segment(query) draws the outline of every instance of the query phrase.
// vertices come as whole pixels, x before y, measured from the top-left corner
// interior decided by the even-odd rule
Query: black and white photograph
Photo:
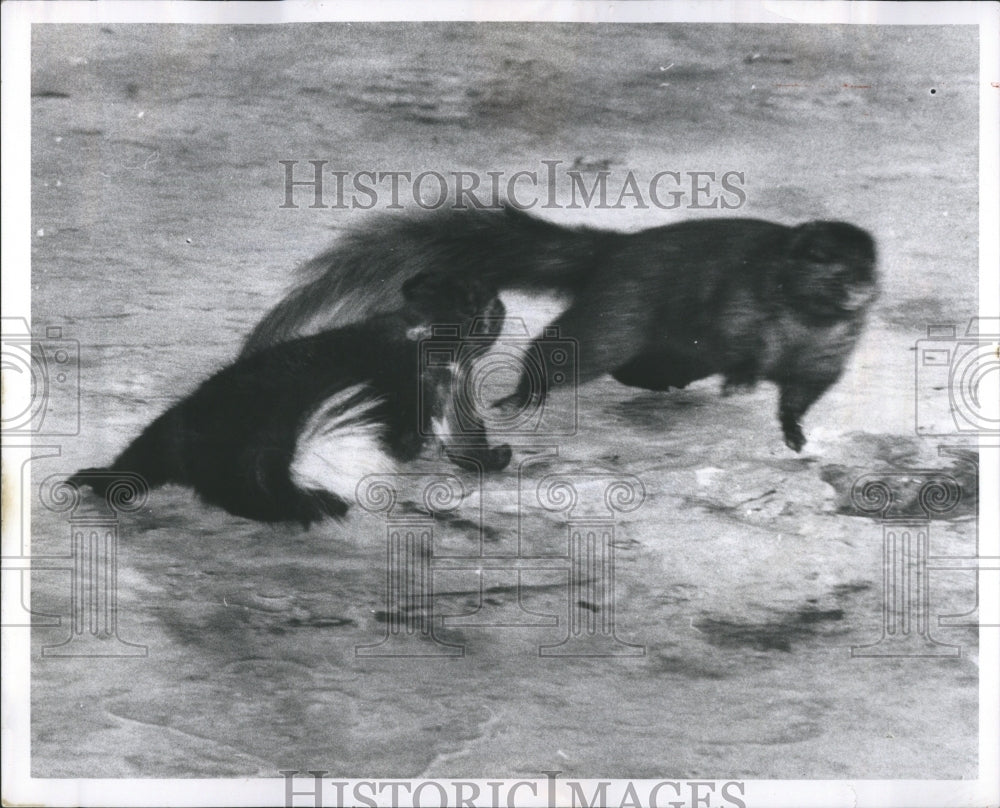
[[[1000,559],[999,6],[987,3],[739,2],[99,3],[3,3],[3,792],[4,804],[762,808],[766,806],[996,806],[1000,800]]]

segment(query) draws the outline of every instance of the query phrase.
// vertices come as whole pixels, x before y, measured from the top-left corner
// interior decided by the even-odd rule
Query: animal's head
[[[786,252],[781,279],[783,293],[802,313],[824,318],[848,319],[867,308],[877,296],[876,247],[871,235],[864,230],[848,223],[831,221],[812,221],[795,228]]]
[[[402,288],[404,299],[422,323],[428,325],[459,325],[471,327],[470,323],[475,323],[478,336],[485,336],[493,332],[489,331],[478,334],[482,323],[494,324],[497,329],[502,325],[505,310],[497,295],[496,291],[478,279],[457,277],[445,273],[423,272],[406,281]]]

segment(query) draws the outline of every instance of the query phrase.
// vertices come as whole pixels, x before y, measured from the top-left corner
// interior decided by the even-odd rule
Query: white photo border
[[[2,195],[2,315],[30,319],[30,26],[57,23],[275,24],[288,22],[449,20],[576,22],[703,22],[916,25],[974,25],[980,28],[980,212],[980,317],[1000,317],[1000,228],[1000,127],[1000,6],[993,3],[963,2],[663,2],[652,0],[616,2],[511,0],[503,3],[444,0],[434,2],[349,0],[338,2],[133,2],[17,2],[2,3],[2,157],[4,176]],[[30,680],[28,631],[14,629],[3,632],[3,797],[6,804],[138,806],[166,805],[284,805],[286,782],[280,777],[262,779],[160,780],[30,778]],[[994,628],[980,629],[980,775],[978,781],[870,780],[831,781],[746,781],[742,799],[749,808],[788,806],[971,806],[997,804],[1000,775],[1000,698],[1000,633]],[[998,448],[984,446],[980,469],[980,555],[1000,557]],[[4,556],[23,528],[30,535],[29,512],[22,510],[18,484],[5,465],[3,538]],[[980,607],[983,614],[1000,614],[1000,595],[981,570]],[[538,797],[523,789],[516,797],[522,805],[547,805],[544,774],[538,774]],[[27,400],[23,383],[4,377],[4,395],[8,403]],[[599,781],[579,781],[590,795]],[[4,609],[18,592],[4,590]],[[566,804],[567,794],[560,789],[556,804]],[[486,779],[479,781],[484,793],[489,793]],[[648,787],[658,781],[634,781]]]

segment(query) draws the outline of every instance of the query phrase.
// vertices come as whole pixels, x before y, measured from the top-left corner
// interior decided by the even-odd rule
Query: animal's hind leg
[[[748,360],[739,363],[727,369],[725,373],[722,395],[727,396],[737,392],[753,390],[757,383],[759,372],[757,365],[752,361]]]

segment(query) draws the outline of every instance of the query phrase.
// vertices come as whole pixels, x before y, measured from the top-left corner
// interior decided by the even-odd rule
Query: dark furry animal
[[[722,373],[726,392],[768,379],[780,390],[779,419],[787,446],[798,452],[805,443],[800,421],[810,406],[838,379],[862,329],[865,313],[876,294],[875,245],[869,233],[844,222],[813,221],[794,228],[753,219],[715,219],[692,221],[645,231],[621,238],[618,248],[606,254],[599,272],[590,275],[574,294],[574,303],[554,323],[560,334],[578,340],[580,384],[608,371],[623,384],[654,390],[683,387],[698,379]],[[532,397],[540,401],[547,391],[523,380],[509,402],[523,407]]]
[[[448,443],[455,367],[421,364],[419,339],[435,340],[434,324],[459,324],[465,336],[475,328],[479,343],[491,341],[504,312],[492,292],[471,278],[460,282],[446,276],[421,274],[403,284],[404,306],[356,324],[279,344],[228,366],[150,424],[107,470],[85,469],[70,478],[72,484],[90,486],[102,494],[115,478],[94,471],[127,471],[141,474],[151,487],[171,482],[191,486],[204,500],[237,515],[268,522],[295,520],[307,525],[326,516],[339,517],[346,513],[359,479],[367,474],[394,471],[395,461],[414,458],[432,432],[441,439],[449,456],[458,464],[490,470],[505,468],[511,457],[509,446],[488,447],[483,430],[468,437],[459,449]],[[445,343],[455,342],[454,328]]]
[[[308,279],[265,317],[246,341],[247,354],[297,334],[367,316],[396,300],[405,279],[420,271],[479,277],[501,292],[512,290],[563,295],[569,306],[554,322],[560,337],[578,341],[578,372],[564,377],[581,383],[608,372],[622,383],[655,390],[681,387],[696,379],[722,373],[728,390],[767,379],[780,388],[779,416],[787,445],[798,452],[804,443],[800,422],[807,409],[838,378],[863,326],[864,315],[876,291],[875,246],[870,234],[848,223],[816,221],[793,227],[755,219],[710,219],[689,221],[630,234],[579,227],[561,227],[507,207],[501,210],[443,212],[419,217],[385,217],[351,233],[307,265]],[[520,408],[543,399],[547,390],[529,386],[525,375],[517,391],[501,403]]]

